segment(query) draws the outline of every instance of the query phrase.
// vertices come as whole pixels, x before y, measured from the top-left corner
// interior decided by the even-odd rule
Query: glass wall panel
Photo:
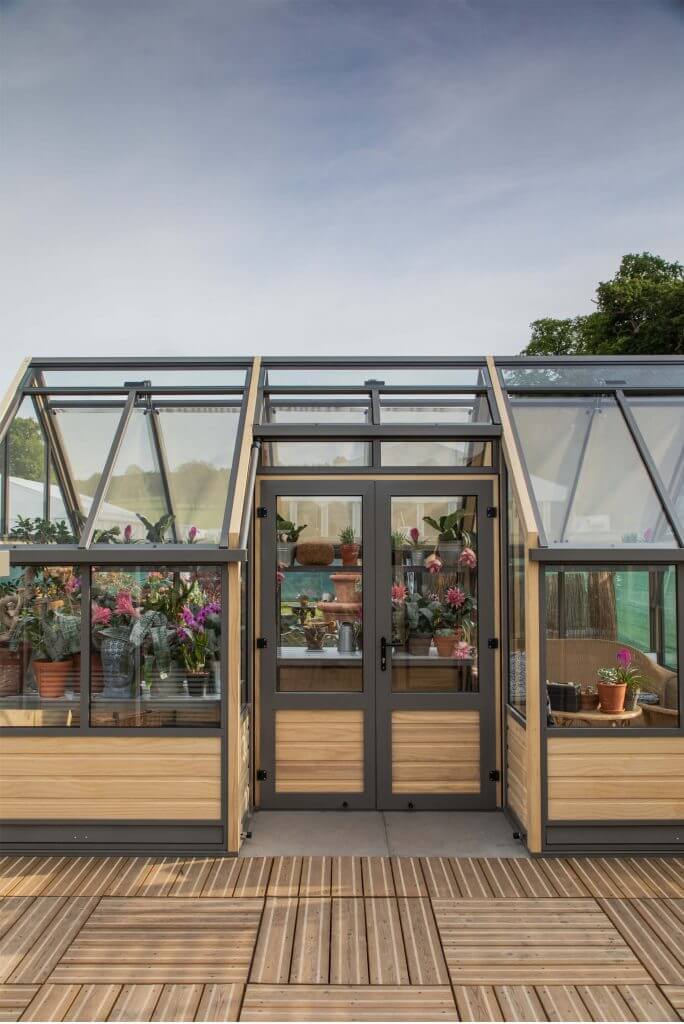
[[[677,512],[680,525],[684,531],[684,397],[656,397],[629,399],[629,403],[637,423]],[[668,528],[663,515],[658,528],[659,533],[665,532]]]
[[[80,652],[81,584],[77,569],[73,566],[52,566],[46,567],[14,566],[9,577],[0,582],[0,725],[18,727],[78,727],[80,719]]]
[[[473,441],[438,439],[431,441],[423,441],[402,439],[394,441],[385,441],[380,443],[380,451],[381,465],[385,467],[442,467],[491,466],[491,446],[489,442],[477,440]]]
[[[511,487],[509,482],[508,487],[508,655],[509,661],[508,684],[508,703],[523,715],[526,715],[526,646],[525,623],[525,550],[524,535],[521,521]]]
[[[679,710],[677,663],[675,567],[615,567],[609,568],[575,568],[546,570],[546,671],[549,725],[556,727],[648,727],[677,727]]]
[[[276,387],[294,387],[304,385],[314,387],[361,387],[365,386],[424,387],[464,386],[487,385],[486,367],[425,366],[408,368],[384,366],[347,367],[334,363],[327,367],[303,366],[298,368],[276,367],[267,369],[267,384]]]
[[[612,398],[570,399],[528,399],[511,396],[511,405],[534,494],[549,542],[600,545],[658,543],[665,546],[677,546],[672,534],[663,525],[662,508],[616,402]]]
[[[9,476],[7,526],[9,539],[32,543],[48,542],[52,539],[49,525],[44,522],[45,510],[46,468],[46,443],[31,398],[26,398],[21,404],[8,432],[9,462]]]
[[[382,423],[458,424],[479,423],[491,423],[491,417],[486,395],[441,395],[430,398],[424,394],[406,395],[393,395],[384,393],[380,399],[380,418]]]
[[[123,403],[116,405],[104,405],[100,407],[80,407],[72,405],[56,406],[51,409],[56,433],[59,439],[79,500],[81,514],[87,518],[123,409]],[[106,531],[120,525],[119,510],[105,505],[101,511],[99,529]],[[56,514],[54,497],[51,501],[51,512]],[[66,509],[61,506],[62,517],[66,518]]]
[[[281,496],[277,504],[277,573],[275,593],[278,625],[277,688],[281,691],[336,691],[359,692],[363,689],[362,651],[363,647],[363,566],[362,497],[338,496]]]
[[[262,447],[262,464],[266,466],[303,468],[310,467],[324,467],[328,466],[337,468],[370,466],[371,462],[371,445],[363,441],[334,441],[326,442],[293,440],[289,441],[265,442]]]
[[[221,719],[221,569],[213,566],[130,568],[99,567],[91,571],[90,723],[94,727],[187,728],[219,728]]]
[[[371,421],[370,406],[369,400],[336,398],[332,396],[291,396],[280,394],[272,397],[266,396],[264,422],[271,423],[307,424],[350,423],[367,423]]]
[[[519,366],[502,368],[501,373],[506,386],[547,387],[554,385],[572,387],[620,387],[625,386],[648,387],[670,387],[684,386],[684,363],[644,363],[628,364],[612,360],[602,364],[585,363],[548,366]]]
[[[402,496],[391,498],[392,562],[392,690],[396,692],[475,692],[479,690],[477,603],[478,584],[477,529],[477,497]]]

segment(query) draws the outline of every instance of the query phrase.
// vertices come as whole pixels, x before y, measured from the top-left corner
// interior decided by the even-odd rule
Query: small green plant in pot
[[[73,655],[80,650],[80,620],[78,616],[49,609],[40,602],[36,602],[21,614],[10,642],[10,648],[15,649],[23,641],[29,643],[33,653],[32,667],[38,691],[42,699],[55,699],[63,697],[73,672]]]
[[[620,648],[616,654],[616,666],[598,669],[598,687],[600,711],[607,714],[617,714],[625,710],[635,710],[640,692],[641,675],[636,667],[632,662],[632,655],[628,648]]]
[[[307,527],[307,523],[299,527],[293,522],[286,519],[277,512],[276,530],[277,538],[277,558],[278,564],[285,567],[293,566],[296,546],[300,535]]]
[[[408,629],[408,653],[414,656],[428,656],[435,628],[435,621],[440,605],[433,595],[427,594],[413,593],[404,603]]]
[[[435,551],[439,556],[444,566],[454,566],[458,564],[460,555],[463,549],[470,546],[471,540],[469,532],[464,528],[463,523],[466,516],[466,510],[460,509],[446,515],[435,518],[428,516],[423,516],[423,521],[439,534]]]
[[[353,527],[349,526],[343,529],[340,533],[340,554],[343,565],[350,566],[358,564],[360,549],[360,545],[356,543],[355,535]]]

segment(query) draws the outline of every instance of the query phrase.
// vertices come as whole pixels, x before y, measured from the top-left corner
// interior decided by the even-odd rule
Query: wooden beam
[[[20,364],[10,384],[9,385],[0,405],[0,424],[3,424],[7,414],[15,398],[17,391],[21,384],[28,370],[31,361],[31,357],[26,357]]]
[[[246,496],[246,489],[248,480],[250,455],[254,432],[254,424],[258,395],[261,361],[261,357],[255,357],[253,362],[250,385],[246,400],[243,434],[240,440],[240,449],[237,456],[235,483],[228,533],[228,547],[236,547],[239,542],[243,507]]]

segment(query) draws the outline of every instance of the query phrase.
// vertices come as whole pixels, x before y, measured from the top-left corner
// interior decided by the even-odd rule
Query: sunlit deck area
[[[680,858],[529,858],[244,857],[240,858],[68,857],[56,856],[5,857],[0,864],[0,1020],[510,1020],[677,1020],[684,1016],[684,860]]]

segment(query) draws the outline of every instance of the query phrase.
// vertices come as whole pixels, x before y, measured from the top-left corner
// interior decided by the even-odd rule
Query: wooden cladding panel
[[[549,821],[589,820],[602,821],[638,820],[668,821],[684,819],[684,737],[552,737],[548,741],[548,785]]]
[[[127,819],[136,820],[221,820],[220,737],[113,737],[105,736],[79,737],[3,736],[0,748],[0,813],[4,819],[85,820]]]
[[[506,746],[506,783],[507,803],[523,826],[527,825],[527,743],[526,730],[509,711],[507,717]]]
[[[277,792],[308,793],[361,793],[364,788],[364,763],[363,710],[277,710],[275,715],[276,749],[275,787]]]
[[[480,792],[480,765],[479,712],[448,710],[422,711],[401,710],[392,712],[391,726],[392,744],[392,793],[468,794]]]

